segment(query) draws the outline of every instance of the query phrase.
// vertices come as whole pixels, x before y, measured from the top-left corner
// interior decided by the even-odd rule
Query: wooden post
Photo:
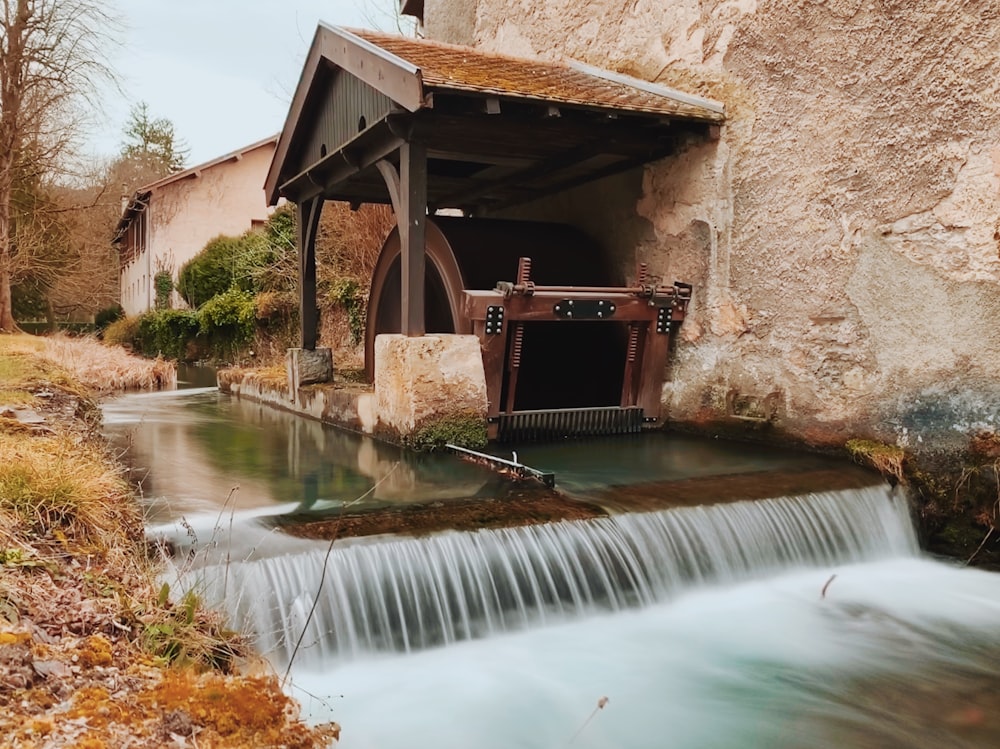
[[[299,292],[300,314],[300,340],[302,349],[315,350],[318,339],[318,316],[316,300],[316,271],[315,242],[319,219],[324,201],[323,196],[317,196],[296,205],[297,215],[299,247]]]
[[[427,162],[425,145],[419,143],[407,142],[400,147],[400,211],[397,217],[401,242],[401,332],[408,336],[422,336],[425,332],[425,244],[427,201]]]

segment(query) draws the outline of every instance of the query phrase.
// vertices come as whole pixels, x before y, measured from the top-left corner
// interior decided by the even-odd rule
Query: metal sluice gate
[[[498,416],[496,440],[500,442],[531,441],[545,441],[576,437],[605,436],[641,433],[644,422],[643,409],[633,407],[600,407],[556,410],[540,410],[503,413]]]
[[[489,438],[503,442],[554,440],[575,437],[632,434],[660,423],[662,389],[671,342],[684,317],[691,298],[691,286],[677,281],[667,286],[650,277],[646,264],[639,263],[633,285],[619,286],[608,282],[614,276],[605,254],[584,233],[565,225],[537,222],[435,216],[427,221],[425,302],[428,333],[474,334],[479,339],[487,388]],[[374,341],[377,334],[399,332],[401,301],[400,241],[397,230],[385,241],[373,274],[366,334],[366,365],[373,376]]]

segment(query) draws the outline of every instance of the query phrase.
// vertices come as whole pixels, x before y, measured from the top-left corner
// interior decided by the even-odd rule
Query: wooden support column
[[[397,216],[401,242],[401,332],[408,336],[422,336],[425,332],[425,246],[427,199],[427,168],[426,147],[421,143],[406,142],[400,148],[400,210]]]
[[[299,249],[299,295],[300,317],[300,338],[301,348],[311,351],[315,350],[318,339],[318,315],[316,299],[316,269],[315,240],[324,198],[320,195],[297,204],[297,214]]]

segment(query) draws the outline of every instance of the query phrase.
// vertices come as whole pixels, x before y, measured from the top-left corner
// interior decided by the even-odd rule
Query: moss
[[[406,446],[418,451],[431,451],[441,449],[447,444],[476,449],[484,447],[487,443],[487,429],[486,420],[480,415],[466,412],[444,416],[427,422],[402,440]]]
[[[854,459],[858,462],[875,468],[893,484],[905,482],[904,473],[904,467],[906,460],[906,452],[900,447],[870,440],[858,439],[853,439],[846,442],[845,447]]]

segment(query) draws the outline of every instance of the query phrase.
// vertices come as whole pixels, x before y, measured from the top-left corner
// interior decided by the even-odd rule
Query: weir
[[[206,567],[199,571],[197,586],[210,602],[229,608],[230,621],[255,632],[261,650],[277,661],[288,661],[308,621],[300,647],[308,648],[311,655],[343,659],[374,651],[413,651],[599,613],[646,606],[671,599],[685,590],[758,578],[787,569],[825,567],[883,558],[917,555],[918,547],[907,502],[884,485],[864,489],[613,516],[606,518],[463,533],[451,532],[420,538],[389,537],[340,545],[317,544],[313,551]]]

